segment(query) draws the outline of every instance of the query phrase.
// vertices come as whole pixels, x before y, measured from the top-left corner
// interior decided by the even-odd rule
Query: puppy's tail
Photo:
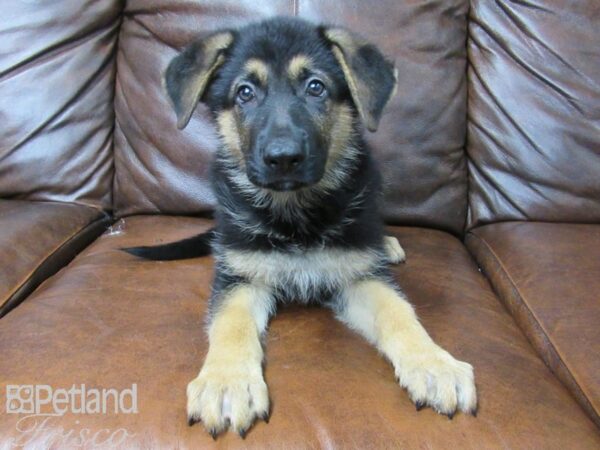
[[[211,254],[211,241],[215,235],[215,230],[211,229],[206,232],[195,236],[178,241],[161,245],[153,246],[145,246],[122,248],[120,249],[132,255],[151,260],[157,260],[164,261],[195,258]]]

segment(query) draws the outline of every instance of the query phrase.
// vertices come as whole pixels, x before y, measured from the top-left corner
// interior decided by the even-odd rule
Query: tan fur
[[[397,238],[390,236],[384,236],[384,247],[390,263],[397,264],[406,261],[406,255],[404,250],[401,246]]]
[[[344,29],[338,28],[327,29],[325,34],[328,39],[336,45],[331,49],[335,57],[342,69],[345,78],[355,102],[356,107],[361,117],[369,129],[373,126],[368,114],[364,109],[364,104],[359,100],[363,98],[365,87],[360,85],[360,80],[355,77],[353,72],[348,63],[359,48],[362,43],[357,41],[357,37],[352,35]]]
[[[182,111],[178,120],[177,125],[179,129],[183,129],[187,124],[213,73],[224,63],[225,59],[221,52],[229,46],[233,41],[233,35],[229,32],[224,32],[215,35],[208,39],[203,44],[204,59],[207,63],[206,67],[202,67],[196,74],[184,87],[182,99]]]
[[[375,118],[368,109],[369,101],[372,95],[372,87],[364,83],[361,79],[360,74],[355,73],[351,66],[351,62],[359,49],[367,43],[357,36],[350,33],[344,29],[336,28],[332,28],[325,31],[326,37],[334,44],[332,51],[336,59],[340,65],[357,109],[368,130],[372,131],[376,131],[378,124],[378,119]],[[394,71],[395,84],[386,102],[394,95],[397,87],[397,71]]]
[[[266,290],[253,286],[237,286],[225,296],[209,327],[209,350],[202,368],[198,376],[188,384],[187,391],[188,402],[187,407],[188,419],[201,420],[208,432],[217,433],[226,429],[228,419],[233,430],[243,434],[251,425],[256,417],[267,417],[269,405],[268,390],[263,378],[262,369],[263,350],[260,341],[260,336],[265,329],[273,307],[273,299]]]
[[[282,252],[274,250],[269,252],[255,251],[241,251],[225,249],[222,256],[225,267],[229,268],[233,274],[245,277],[255,283],[272,288],[280,288],[290,291],[294,289],[299,296],[296,300],[303,301],[309,301],[321,286],[333,289],[338,289],[350,283],[355,279],[372,272],[383,258],[373,251],[365,250],[321,249],[293,252]]]
[[[236,118],[233,110],[226,110],[219,113],[217,120],[218,130],[223,142],[225,146],[236,159],[241,168],[245,167],[245,163],[242,150],[242,138],[240,135]]]
[[[456,360],[450,354],[434,343],[418,320],[412,307],[395,289],[379,280],[360,281],[344,290],[345,307],[338,313],[338,317],[352,328],[359,332],[375,345],[393,364],[396,376],[402,387],[406,388],[412,400],[418,404],[429,404],[439,413],[452,415],[457,408],[465,412],[474,412],[477,405],[477,399],[472,365]]]
[[[305,69],[309,69],[312,65],[312,61],[309,57],[305,55],[300,54],[294,56],[290,61],[287,69],[288,75],[291,80],[296,80],[301,74]]]
[[[333,121],[330,132],[330,140],[328,160],[327,164],[328,168],[335,164],[348,148],[350,140],[355,131],[353,109],[347,104],[343,103],[332,106],[332,111],[330,115]]]
[[[260,82],[262,86],[266,86],[268,82],[268,78],[269,70],[268,65],[263,61],[259,59],[255,58],[250,58],[246,63],[244,67],[244,71],[248,74],[254,74]]]
[[[331,110],[326,120],[322,122],[317,122],[323,133],[329,136],[329,141],[327,161],[324,175],[317,185],[318,188],[323,191],[333,191],[346,182],[347,173],[357,154],[357,150],[352,144],[352,138],[355,131],[355,120],[352,108],[348,105],[344,103],[338,104],[331,104]]]
[[[229,47],[232,43],[234,38],[232,33],[228,31],[223,32],[219,33],[212,36],[206,41],[205,47],[205,51],[221,51]]]
[[[357,36],[352,34],[346,30],[342,28],[330,28],[325,31],[326,37],[331,41],[342,47],[343,49],[351,54],[353,54],[357,51],[360,46],[367,43],[363,41],[359,41]]]
[[[362,100],[368,92],[368,87],[365,86],[355,77],[353,72],[347,62],[343,52],[338,47],[333,47],[332,50],[341,67],[353,98],[355,99],[355,104],[358,111],[366,126],[370,131],[374,131],[377,127],[377,125],[372,117],[366,110]]]

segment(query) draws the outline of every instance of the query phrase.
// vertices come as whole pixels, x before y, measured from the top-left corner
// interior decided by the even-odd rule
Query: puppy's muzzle
[[[267,131],[259,139],[259,155],[258,160],[260,176],[260,185],[278,191],[285,191],[298,189],[306,185],[309,180],[308,153],[308,144],[304,133],[298,130],[289,130],[285,133],[278,133],[274,136]]]
[[[295,140],[283,138],[278,138],[268,143],[264,149],[263,160],[266,169],[274,179],[284,177],[302,169],[302,165],[306,159],[306,146],[304,141]]]

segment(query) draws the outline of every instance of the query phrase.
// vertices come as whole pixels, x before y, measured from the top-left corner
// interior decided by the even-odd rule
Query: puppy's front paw
[[[391,236],[384,236],[384,246],[387,257],[390,263],[395,264],[405,262],[406,258],[406,255],[404,250],[399,243],[398,238]]]
[[[396,375],[401,386],[407,390],[418,411],[428,405],[439,413],[447,416],[452,419],[457,410],[476,415],[477,411],[477,399],[473,368],[470,364],[457,360],[444,350],[438,347],[430,352],[414,356],[396,367]]]
[[[238,364],[222,364],[206,363],[198,376],[187,385],[187,407],[188,423],[191,425],[200,420],[208,432],[212,435],[213,439],[221,432],[230,427],[243,438],[257,418],[268,421],[269,407],[269,399],[267,386],[263,379],[260,365]]]

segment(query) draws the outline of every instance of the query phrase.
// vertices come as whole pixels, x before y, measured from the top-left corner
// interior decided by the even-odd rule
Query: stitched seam
[[[594,412],[598,418],[598,413],[596,409],[570,369],[569,369],[564,360],[562,354],[558,351],[556,346],[553,341],[529,306],[524,300],[517,287],[515,282],[509,274],[501,260],[498,256],[486,241],[472,232],[467,234],[477,239],[493,257],[496,264],[502,271],[501,275],[509,282],[511,290],[513,291],[515,299],[524,307],[529,317],[529,325],[535,328],[543,334],[543,339],[548,344],[552,351],[558,358],[558,362],[577,389],[580,397],[582,398],[590,410]],[[491,282],[494,290],[501,299],[502,296]],[[517,318],[513,316],[513,320],[518,324]],[[598,420],[592,417],[592,419],[595,423]],[[508,299],[504,303],[508,306]],[[542,355],[543,362],[546,362]]]
[[[465,236],[472,226],[471,190],[473,183],[471,179],[469,144],[470,139],[469,124],[469,114],[472,102],[469,86],[470,82],[469,77],[469,66],[471,65],[469,48],[470,34],[470,27],[469,23],[471,15],[471,4],[469,1],[465,19],[465,65],[464,74],[466,111],[465,112],[465,136],[463,148],[463,154],[465,163],[466,181],[466,216],[462,228],[462,236]]]
[[[113,75],[114,76],[112,90],[112,110],[113,114],[112,119],[112,125],[110,133],[111,140],[112,174],[110,186],[110,209],[113,215],[115,211],[115,198],[117,194],[116,183],[117,174],[116,153],[117,148],[115,142],[115,135],[117,124],[117,113],[116,115],[117,105],[116,101],[117,97],[117,86],[119,75],[118,59],[120,50],[121,40],[121,35],[123,31],[124,15],[125,14],[126,2],[123,0],[119,17],[119,22],[115,38],[113,53],[114,62]]]
[[[69,243],[80,235],[85,233],[88,230],[109,217],[105,213],[103,216],[87,224],[85,227],[81,228],[74,232],[67,238],[50,251],[47,254],[16,286],[5,298],[0,305],[2,307],[10,302],[13,297],[28,281],[32,279],[35,274],[49,258],[58,253],[62,249],[67,247]]]

